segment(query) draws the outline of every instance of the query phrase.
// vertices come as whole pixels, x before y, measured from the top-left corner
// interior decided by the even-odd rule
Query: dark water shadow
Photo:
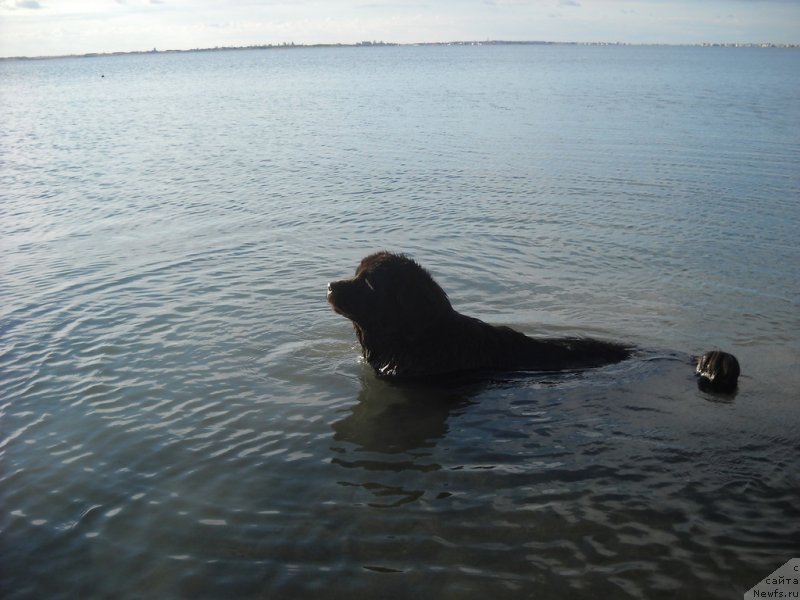
[[[462,374],[450,378],[410,382],[395,382],[379,378],[366,369],[360,377],[361,386],[355,403],[346,416],[332,425],[335,442],[347,442],[354,446],[347,450],[337,446],[332,449],[339,453],[355,452],[394,455],[432,448],[448,434],[448,422],[452,415],[464,413],[487,390],[507,389],[531,392],[544,389],[564,389],[572,398],[576,389],[585,389],[587,396],[594,396],[598,390],[605,389],[611,403],[616,390],[638,388],[647,396],[649,391],[659,395],[666,389],[672,389],[679,397],[687,392],[685,384],[694,379],[702,398],[711,403],[730,404],[736,400],[736,392],[716,392],[693,376],[692,357],[681,353],[639,349],[634,357],[624,362],[602,368],[574,371],[544,372],[519,371],[515,372]]]
[[[432,449],[448,434],[450,416],[468,409],[484,384],[451,386],[416,384],[396,384],[377,378],[373,373],[365,373],[361,378],[361,387],[354,405],[342,419],[332,424],[334,432],[331,450],[334,454],[331,464],[349,470],[347,477],[337,481],[338,485],[347,488],[360,488],[367,492],[368,506],[375,508],[392,508],[415,502],[425,494],[427,485],[421,480],[426,474],[441,470],[442,466],[431,459]]]
[[[333,424],[332,465],[351,471],[341,486],[363,488],[374,501],[370,506],[391,507],[415,501],[432,489],[430,473],[452,470],[465,459],[487,464],[498,461],[516,465],[520,456],[531,456],[533,462],[552,459],[552,445],[580,454],[584,446],[595,448],[595,452],[611,453],[607,437],[644,438],[662,427],[664,419],[677,419],[676,427],[680,430],[685,403],[698,398],[714,404],[733,403],[734,395],[696,391],[690,358],[679,353],[643,351],[629,361],[601,368],[579,371],[541,372],[480,373],[448,380],[397,383],[381,379],[365,369],[355,403]],[[452,440],[446,441],[456,421],[459,428]]]
[[[352,443],[356,452],[367,452],[394,455],[435,446],[438,440],[444,438],[448,431],[447,421],[453,413],[465,410],[486,386],[486,382],[462,382],[456,385],[445,383],[394,383],[380,379],[367,372],[361,379],[361,387],[355,403],[347,416],[332,425],[335,441]]]
[[[703,396],[708,402],[720,404],[733,404],[736,398],[738,391],[738,386],[728,391],[722,391],[717,389],[706,380],[701,378],[697,378],[697,387],[699,391],[703,393]]]
[[[380,378],[366,370],[361,377],[361,388],[350,414],[333,424],[334,440],[349,442],[359,451],[395,454],[432,447],[448,433],[448,419],[454,414],[464,413],[477,397],[489,389],[514,388],[551,388],[579,380],[591,370],[554,372],[532,371],[462,373],[454,376],[426,380],[397,382]]]
[[[472,411],[478,397],[491,388],[519,385],[520,380],[531,380],[531,374],[502,374],[496,377],[483,375],[444,380],[396,383],[381,379],[366,371],[361,378],[361,387],[354,405],[343,418],[333,424],[332,464],[348,470],[350,474],[336,482],[342,487],[363,489],[370,500],[365,504],[374,508],[393,508],[417,501],[430,490],[431,483],[430,474],[445,469],[433,457],[442,454],[434,448],[447,437],[452,419]],[[447,497],[447,492],[439,491],[436,499]],[[543,382],[548,378],[537,375]]]

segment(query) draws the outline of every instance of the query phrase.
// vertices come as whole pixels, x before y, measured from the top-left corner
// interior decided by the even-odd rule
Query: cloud
[[[580,7],[581,5],[580,3],[575,0],[560,0],[559,2],[559,6],[572,7]]]
[[[491,6],[499,7],[518,6],[523,6],[531,4],[530,0],[484,0],[484,4]]]
[[[18,0],[15,4],[15,8],[29,9],[33,9],[35,10],[44,8],[38,1],[34,0]]]
[[[407,3],[370,3],[358,5],[356,8],[371,9],[392,9],[421,8],[426,8],[430,5],[417,2],[409,2]]]

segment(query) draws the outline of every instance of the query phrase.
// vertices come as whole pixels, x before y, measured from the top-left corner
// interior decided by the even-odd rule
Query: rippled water
[[[800,550],[799,319],[800,53],[791,50],[541,47],[309,48],[0,63],[0,282],[2,293],[0,456],[2,590],[10,598],[343,597],[729,598],[737,597]],[[460,311],[535,334],[583,333],[633,342],[643,349],[635,359],[603,369],[434,387],[391,385],[376,379],[359,360],[352,329],[325,304],[325,282],[351,274],[361,255],[382,248],[409,252],[432,271]],[[714,396],[696,389],[687,355],[715,347],[735,352],[745,372],[735,397]]]

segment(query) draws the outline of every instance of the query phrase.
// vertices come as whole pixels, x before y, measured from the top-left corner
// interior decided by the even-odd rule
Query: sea
[[[261,49],[0,61],[0,586],[3,598],[383,598],[736,598],[800,552],[800,54],[798,49],[479,44]],[[326,282],[352,276],[361,257],[381,249],[408,254],[431,272],[461,312],[538,336],[582,335],[630,343],[639,350],[626,362],[587,371],[507,374],[462,381],[397,384],[379,379],[363,361],[350,323],[326,304]],[[715,348],[736,354],[743,370],[737,393],[723,396],[697,388],[690,357]]]

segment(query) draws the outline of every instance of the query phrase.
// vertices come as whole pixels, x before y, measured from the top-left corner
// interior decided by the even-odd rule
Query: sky
[[[65,55],[99,52],[182,49],[290,43],[306,44],[378,41],[401,43],[498,40],[691,44],[708,42],[727,43],[800,43],[800,0],[282,0],[0,0],[0,57]]]

